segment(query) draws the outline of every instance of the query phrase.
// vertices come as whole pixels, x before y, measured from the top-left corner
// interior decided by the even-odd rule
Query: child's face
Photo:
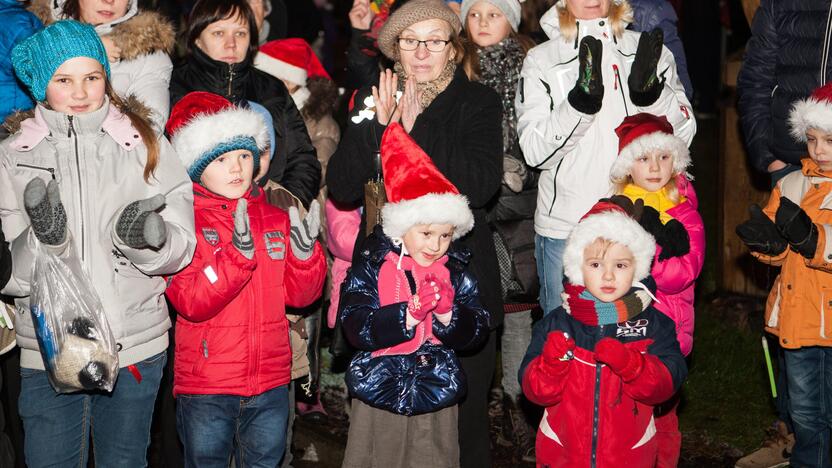
[[[669,152],[660,150],[653,150],[636,158],[631,168],[630,173],[634,184],[648,191],[653,192],[657,191],[664,187],[670,180],[673,175],[673,157]]]
[[[512,30],[510,25],[507,19],[501,10],[487,1],[480,1],[471,7],[465,19],[467,29],[473,42],[480,47],[487,47],[497,44],[509,36]]]
[[[243,197],[251,187],[253,174],[254,162],[251,152],[247,150],[235,150],[223,154],[210,163],[204,171],[200,179],[202,184],[209,190],[214,193],[229,199],[237,199]]]
[[[102,24],[111,22],[124,16],[127,12],[129,0],[79,0],[80,18],[84,22],[96,26]]]
[[[54,111],[70,115],[80,115],[98,110],[103,104],[106,91],[106,77],[103,67],[97,60],[87,57],[76,57],[66,61],[56,70],[46,88],[46,101]]]
[[[629,248],[621,244],[609,242],[599,238],[584,249],[582,271],[585,286],[592,295],[604,302],[612,302],[624,296],[632,286],[634,274],[634,258]]]
[[[453,237],[454,225],[448,224],[421,224],[412,226],[403,237],[403,243],[408,253],[418,265],[425,267],[432,265],[435,261],[441,258],[447,252]]]
[[[832,171],[832,133],[827,133],[817,129],[811,128],[806,132],[807,140],[807,148],[809,155],[822,171]]]

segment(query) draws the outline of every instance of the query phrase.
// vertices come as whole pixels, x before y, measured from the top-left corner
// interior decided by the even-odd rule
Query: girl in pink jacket
[[[610,176],[617,194],[611,201],[629,207],[643,227],[655,237],[657,246],[651,273],[657,285],[655,307],[674,320],[681,351],[686,356],[690,353],[693,345],[695,281],[701,272],[705,253],[705,236],[702,218],[697,210],[698,199],[686,172],[691,163],[688,147],[682,139],[673,135],[673,128],[663,116],[642,113],[626,117],[616,131],[619,138],[619,155],[612,168]],[[681,440],[676,413],[679,397],[678,393],[672,399],[656,408],[656,426],[659,451],[657,467],[675,467],[678,462]]]

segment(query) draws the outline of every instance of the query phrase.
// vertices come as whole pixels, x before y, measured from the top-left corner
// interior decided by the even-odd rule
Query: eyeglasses
[[[418,49],[419,45],[424,44],[428,51],[436,53],[438,52],[442,52],[450,41],[451,40],[430,39],[432,40],[419,40],[412,38],[404,38],[400,37],[398,40],[399,49],[405,51],[414,51]]]

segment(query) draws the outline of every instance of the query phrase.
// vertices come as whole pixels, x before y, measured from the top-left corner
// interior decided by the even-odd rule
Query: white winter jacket
[[[44,369],[29,310],[29,299],[35,240],[23,203],[24,187],[35,177],[57,180],[73,247],[100,298],[117,343],[120,366],[128,366],[165,350],[168,344],[168,330],[171,325],[164,297],[166,284],[162,276],[176,273],[190,262],[195,246],[192,184],[175,152],[163,136],[158,139],[160,154],[154,177],[145,183],[143,176],[147,149],[128,119],[107,100],[102,108],[91,113],[70,117],[38,105],[20,125],[20,129],[0,144],[0,217],[4,234],[10,242],[13,262],[12,277],[1,293],[15,297],[17,343],[22,348],[21,367]],[[124,207],[131,202],[148,198],[159,193],[166,195],[166,204],[159,212],[165,221],[167,232],[166,243],[159,249],[134,249],[125,245],[114,232],[115,224]]]
[[[664,90],[657,101],[649,107],[636,107],[630,100],[627,83],[630,69],[634,60],[640,33],[625,30],[622,38],[615,38],[608,18],[578,22],[578,38],[568,41],[560,33],[557,7],[552,7],[541,19],[541,24],[550,40],[530,50],[525,59],[515,103],[517,112],[519,141],[528,165],[544,170],[539,180],[535,227],[536,234],[550,238],[565,239],[579,220],[597,200],[609,194],[611,187],[609,171],[618,153],[618,139],[614,131],[626,116],[641,112],[667,116],[677,135],[689,144],[696,131],[696,123],[682,84],[677,76],[674,58],[668,49],[664,46],[658,66],[658,75],[665,78]],[[572,107],[567,100],[568,93],[575,85],[578,72],[578,43],[587,34],[597,38],[603,43],[602,66],[604,93],[602,109],[595,115],[583,114]]]
[[[150,119],[156,127],[157,132],[161,133],[168,118],[170,109],[169,87],[172,70],[172,63],[168,54],[172,51],[175,39],[173,28],[163,16],[154,12],[138,10],[137,0],[130,0],[127,12],[124,16],[111,22],[94,27],[99,36],[111,38],[117,47],[121,48],[121,61],[110,63],[111,73],[110,79],[113,89],[122,97],[134,96],[153,111]],[[65,0],[34,0],[29,9],[38,16],[45,25],[63,18],[62,13]]]

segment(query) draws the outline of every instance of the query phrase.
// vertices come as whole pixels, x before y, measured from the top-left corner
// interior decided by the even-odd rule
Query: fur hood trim
[[[173,50],[175,39],[175,32],[172,24],[160,14],[152,11],[132,11],[136,8],[132,3],[126,15],[131,17],[122,22],[108,25],[101,25],[95,28],[100,36],[109,36],[122,51],[122,60],[128,61],[146,55],[161,51],[170,54]],[[51,0],[33,0],[27,9],[34,14],[46,25],[55,21],[59,17],[63,2],[59,2],[59,6],[53,8]]]
[[[567,42],[574,42],[576,49],[578,44],[576,39],[579,33],[579,22],[587,23],[587,20],[578,20],[568,11],[566,7],[556,4],[549,9],[540,19],[540,23],[541,27],[550,39],[560,38]],[[629,24],[633,22],[633,11],[627,0],[618,5],[611,3],[608,18],[608,23],[613,35],[619,39],[623,36],[625,30]]]

